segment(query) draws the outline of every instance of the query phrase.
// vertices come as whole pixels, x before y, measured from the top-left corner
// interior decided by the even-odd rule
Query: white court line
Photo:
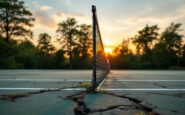
[[[119,80],[115,79],[117,80],[106,80],[109,81],[118,81],[129,82],[136,81],[140,82],[147,81],[149,82],[158,81],[171,82],[185,82],[185,80]]]
[[[37,82],[35,81],[42,82],[50,82],[48,81],[55,82],[83,82],[88,81],[86,82],[91,82],[91,80],[83,79],[29,79],[21,78],[19,79],[0,79],[0,81],[33,81]],[[161,82],[159,81],[168,82],[185,82],[185,80],[109,80],[111,79],[105,81],[115,81],[130,82],[136,82],[134,81],[138,82],[142,82],[144,81],[151,82],[157,81]]]
[[[52,82],[79,82],[90,81],[92,80],[78,79],[29,79],[22,78],[18,79],[0,79],[0,81],[32,81],[45,82],[51,81]]]
[[[155,88],[102,88],[98,90],[101,91],[185,91],[185,89],[169,89]],[[0,90],[27,90],[31,91],[46,90],[56,90],[60,88],[0,88]],[[66,89],[61,89],[59,90],[70,91],[84,91],[87,89],[85,88],[64,88]]]
[[[103,91],[185,91],[185,89],[169,89],[155,88],[101,88],[100,91],[102,90]]]
[[[29,90],[34,91],[37,90],[35,91],[40,90],[56,90],[60,88],[0,88],[0,90]],[[59,89],[62,90],[66,90],[67,92],[67,90],[71,91],[76,90],[83,91],[87,89],[85,88],[65,88],[63,89]]]
[[[96,91],[99,91],[101,87],[107,78],[105,78],[99,85],[96,89],[98,90]]]

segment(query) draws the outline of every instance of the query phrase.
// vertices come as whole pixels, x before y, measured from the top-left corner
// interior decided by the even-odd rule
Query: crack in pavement
[[[152,92],[148,92],[148,94],[161,95],[168,96],[172,96],[181,98],[185,98],[185,93],[178,93],[170,94],[164,93],[160,93],[154,92],[156,93]]]
[[[148,106],[144,104],[142,104],[142,101],[136,98],[130,97],[127,95],[119,95],[114,93],[108,92],[93,92],[89,89],[85,90],[87,91],[82,91],[75,94],[64,97],[58,96],[60,98],[65,99],[63,100],[68,99],[76,103],[76,105],[73,110],[74,114],[77,115],[86,115],[99,112],[105,112],[111,110],[117,109],[122,110],[134,110],[134,109],[143,111],[145,113],[148,115],[161,115],[153,110],[158,107],[155,106],[153,107]],[[91,93],[95,94],[93,93],[108,95],[120,98],[127,99],[133,103],[129,105],[120,104],[118,105],[114,105],[108,106],[104,108],[98,108],[96,109],[90,108],[89,109],[84,101],[84,99],[87,94],[91,94]],[[14,94],[6,94],[0,95],[0,99],[3,100],[7,100],[11,102],[15,102],[18,98],[26,97],[30,96],[34,94],[39,94],[43,93],[56,91],[60,91],[66,88],[57,88],[55,89],[41,90],[33,92],[24,93]],[[168,110],[174,113],[179,113],[179,111],[173,110]],[[75,86],[73,87],[69,87],[72,88],[77,88],[80,86]],[[183,94],[177,94],[177,96],[183,96]],[[161,109],[163,108],[159,108],[157,109]]]
[[[1,94],[0,96],[0,100],[6,100],[11,102],[15,102],[17,100],[15,99],[26,97],[28,97],[34,94],[39,94],[49,92],[60,91],[67,88],[77,88],[80,86],[75,86],[73,87],[58,88],[45,90],[41,90],[32,92],[23,93],[19,93],[7,94]]]
[[[86,103],[84,101],[85,96],[90,93],[89,91],[91,90],[86,90],[88,91],[85,91],[75,94],[68,96],[65,98],[63,99],[67,99],[71,100],[76,103],[76,105],[74,109],[75,110],[73,110],[75,115],[85,115],[89,114],[90,110],[86,105]]]
[[[121,98],[127,99],[132,102],[133,102],[133,104],[132,108],[134,109],[141,110],[150,115],[150,114],[153,115],[160,115],[160,114],[152,110],[154,109],[154,108],[146,106],[146,105],[141,104],[142,101],[135,98],[130,97],[123,95],[119,95],[114,93],[102,92],[100,93],[104,94],[109,95]]]
[[[126,110],[130,110],[130,109],[135,106],[132,105],[115,105],[113,106],[109,106],[106,108],[95,109],[90,111],[90,113],[103,112],[114,109]]]
[[[124,95],[120,95],[112,93],[104,92],[89,92],[88,90],[83,92],[82,92],[72,95],[68,96],[65,98],[63,99],[67,99],[71,100],[76,103],[76,105],[74,109],[74,111],[73,109],[75,115],[86,115],[99,112],[104,112],[110,110],[116,109],[125,110],[130,110],[132,109],[141,110],[147,114],[148,115],[161,115],[153,110],[154,108],[146,106],[146,105],[141,104],[142,101],[135,98],[129,97]],[[99,109],[88,108],[85,102],[84,101],[85,96],[90,93],[94,93],[101,94],[110,95],[116,97],[127,99],[133,103],[129,105],[126,105],[122,104],[109,106],[105,108],[97,108]]]
[[[163,88],[167,88],[167,86],[156,83],[153,83],[153,85],[158,86]]]

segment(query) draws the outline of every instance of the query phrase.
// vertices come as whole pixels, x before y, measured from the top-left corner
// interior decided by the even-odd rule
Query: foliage
[[[153,50],[153,60],[157,67],[160,67],[167,68],[175,65],[180,66],[180,58],[182,57],[183,53],[183,46],[182,41],[183,35],[182,35],[179,33],[181,29],[180,30],[181,24],[177,24],[171,23],[171,25],[169,27],[168,26],[164,32],[163,31],[159,40],[159,43],[156,44]]]
[[[91,69],[92,55],[92,33],[91,26],[84,24],[80,24],[73,18],[69,18],[66,20],[59,23],[56,32],[58,36],[57,40],[61,46],[57,50],[52,43],[52,38],[49,34],[45,33],[41,33],[38,38],[38,44],[36,45],[29,39],[17,40],[13,39],[22,36],[26,38],[27,35],[32,33],[29,27],[33,26],[32,23],[34,20],[32,17],[32,13],[25,7],[23,1],[15,0],[0,0],[0,65],[0,69]],[[130,39],[124,39],[121,44],[117,46],[114,50],[112,55],[106,55],[110,62],[111,69],[181,69],[185,67],[185,45],[183,42],[184,37],[181,33],[181,24],[177,23],[171,23],[162,33],[158,33],[159,28],[158,25],[154,25],[150,26],[146,25],[143,29],[139,30],[137,34],[134,38]],[[131,50],[129,45],[133,43],[136,47],[136,52],[134,52],[132,48]],[[89,84],[80,84],[86,87]]]
[[[158,34],[157,30],[158,32],[159,29],[157,25],[151,26],[145,25],[147,26],[143,29],[139,31],[138,30],[138,35],[135,35],[137,36],[133,39],[133,43],[135,43],[137,48],[137,53],[139,54],[143,53],[141,54],[145,54],[147,55],[151,53],[152,43],[155,42],[153,41],[157,39]]]
[[[143,29],[139,31],[136,37],[132,39],[132,41],[136,46],[136,54],[131,53],[128,46],[129,42],[125,40],[124,40],[122,44],[115,48],[114,54],[116,54],[116,56],[111,56],[110,60],[112,69],[113,68],[122,69],[122,68],[129,69],[166,69],[174,67],[179,68],[180,68],[180,66],[184,67],[185,65],[185,57],[184,59],[185,53],[185,46],[183,43],[183,39],[184,35],[180,34],[181,28],[181,24],[176,23],[178,24],[171,23],[169,27],[166,28],[164,32],[163,31],[159,37],[158,31],[159,29],[157,25],[152,26],[148,26],[148,25]]]
[[[13,36],[22,36],[26,37],[28,35],[32,36],[32,33],[30,29],[27,28],[33,26],[32,22],[34,21],[34,18],[30,17],[32,16],[32,13],[24,6],[24,2],[23,1],[15,0],[0,0],[0,27],[1,37],[6,38],[7,42],[9,42],[9,39]]]
[[[91,26],[86,24],[78,25],[76,20],[73,18],[68,18],[67,20],[62,22],[58,24],[58,27],[57,32],[59,37],[58,39],[59,43],[60,41],[61,49],[68,53],[69,59],[69,64],[68,64],[70,69],[81,68],[81,69],[86,68],[87,68],[87,64],[89,67],[89,56],[90,58],[89,50],[91,47],[92,42],[91,37]]]
[[[39,36],[38,43],[38,47],[37,45],[38,49],[42,52],[41,53],[45,54],[49,54],[52,53],[55,49],[53,45],[51,43],[51,36],[46,33],[41,33]]]
[[[65,50],[68,53],[69,57],[69,68],[71,69],[73,68],[72,61],[72,52],[75,47],[77,43],[76,42],[77,24],[77,21],[73,18],[68,18],[67,20],[58,24],[58,28],[56,32],[57,32],[59,37],[58,40],[60,42],[61,48]]]

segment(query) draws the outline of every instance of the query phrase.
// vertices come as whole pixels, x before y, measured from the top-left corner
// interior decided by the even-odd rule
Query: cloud
[[[73,13],[57,12],[49,12],[46,10],[38,9],[34,11],[32,11],[34,16],[36,20],[34,25],[33,30],[35,34],[33,35],[37,36],[41,33],[46,32],[53,37],[52,41],[53,40],[55,40],[54,38],[55,38],[57,26],[58,23],[65,20],[69,17],[72,18],[72,17],[76,19],[79,23],[77,24],[84,23],[88,24],[89,20],[91,22],[88,17],[83,14]]]
[[[67,13],[60,11],[61,12],[57,12],[55,15],[55,20],[58,20],[58,22],[66,20],[68,18],[75,18],[78,22],[80,24],[85,23],[86,24],[90,24],[91,22],[91,18],[87,17],[85,14],[81,13]]]
[[[153,1],[143,0],[138,1],[136,0],[133,1],[127,0],[115,2],[112,0],[107,1],[107,5],[102,4],[97,0],[94,1],[98,7],[98,15],[100,30],[102,34],[103,39],[112,39],[113,42],[121,43],[122,39],[132,37],[136,35],[138,30],[143,29],[146,24],[153,25],[158,24],[161,32],[172,22],[179,23],[183,23],[182,28],[184,29],[183,33],[185,33],[185,4],[184,0],[163,0],[165,1],[157,0]],[[84,23],[88,24],[92,24],[92,19],[90,10],[85,9],[88,7],[84,7],[87,2],[82,0],[78,1],[64,0],[58,0],[58,3],[54,4],[49,4],[43,1],[36,3],[38,2],[33,3],[34,14],[36,18],[36,28],[39,28],[43,30],[47,30],[48,33],[52,31],[54,34],[58,23],[65,20],[69,17],[70,18],[75,18],[78,22],[80,24]],[[80,5],[84,4],[84,6]]]
[[[36,26],[41,25],[39,26],[44,26],[49,28],[53,28],[56,27],[56,23],[52,16],[53,15],[51,15],[45,11],[41,10],[38,10],[33,13],[35,17],[36,21],[35,20]]]
[[[45,6],[40,6],[40,9],[45,11],[48,10],[52,9],[52,7],[44,5]]]
[[[59,17],[63,17],[61,16],[66,17],[64,16],[71,17],[85,17],[85,15],[81,13],[67,13],[60,11],[61,12],[57,12],[56,15]]]
[[[151,6],[153,7],[148,6],[145,10],[138,10],[138,12],[123,15],[119,15],[114,17],[106,18],[102,18],[102,20],[99,20],[100,24],[100,30],[102,34],[103,39],[111,39],[115,44],[122,43],[120,42],[124,39],[122,38],[130,38],[135,36],[139,30],[143,29],[146,24],[153,25],[158,25],[160,29],[159,32],[161,32],[173,22],[176,23],[182,23],[182,30],[183,28],[182,34],[185,34],[185,5],[182,5],[175,9],[174,8],[172,9],[168,8],[168,10],[164,8],[165,10],[160,11],[164,5],[162,5],[157,7],[155,6]]]
[[[42,10],[45,11],[53,9],[51,6],[45,5],[41,5],[37,2],[33,1],[35,2],[32,2],[32,3],[36,9]]]
[[[117,26],[122,27],[127,27],[125,28],[123,30],[123,32],[128,33],[133,33],[129,35],[137,34],[136,33],[137,31],[141,29],[147,24],[151,25],[155,25],[157,24],[162,29],[159,31],[162,31],[173,22],[176,23],[182,23],[183,25],[182,29],[183,28],[185,27],[185,22],[182,20],[185,20],[185,6],[182,6],[177,9],[164,14],[160,14],[160,11],[156,11],[158,12],[158,15],[154,15],[156,14],[152,12],[156,12],[155,9],[151,8],[150,10],[145,11],[141,11],[137,14],[133,16],[123,17],[118,18],[115,22],[116,22]],[[185,34],[185,31],[184,32]]]
[[[70,6],[71,5],[71,1],[69,0],[65,0],[66,5]]]
[[[31,3],[34,5],[38,5],[39,4],[35,1]]]

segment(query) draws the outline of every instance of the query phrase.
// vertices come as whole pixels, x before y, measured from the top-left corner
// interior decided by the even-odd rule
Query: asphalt
[[[91,79],[92,71],[90,70],[0,70],[0,114],[4,115],[63,115],[85,114],[100,115],[119,115],[121,114],[128,115],[185,115],[185,71],[159,71],[149,70],[145,71],[139,70],[112,70],[102,85],[97,93],[88,92],[84,89],[86,89],[86,84],[88,87],[91,83]]]

